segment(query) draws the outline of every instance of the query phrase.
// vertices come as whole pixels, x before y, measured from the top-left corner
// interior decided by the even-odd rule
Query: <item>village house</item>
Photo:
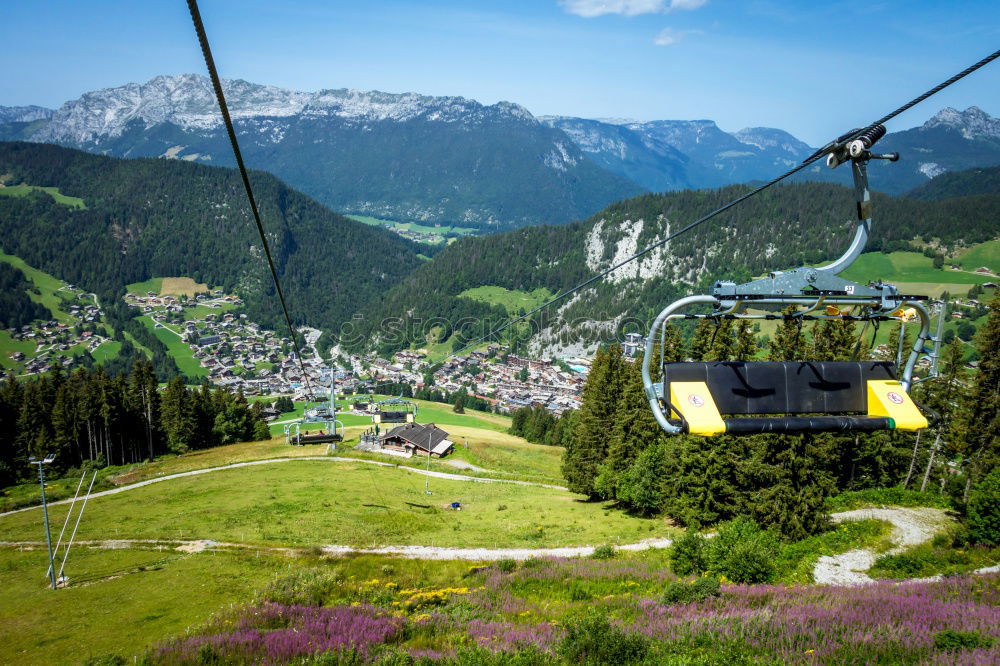
[[[399,426],[379,438],[381,447],[390,451],[397,451],[410,455],[427,455],[438,458],[444,457],[453,450],[453,444],[448,438],[448,433],[432,423],[424,424],[407,423]]]

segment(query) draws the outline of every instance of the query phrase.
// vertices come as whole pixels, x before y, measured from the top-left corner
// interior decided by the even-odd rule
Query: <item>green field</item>
[[[8,664],[76,664],[111,652],[131,656],[141,654],[148,644],[202,623],[226,604],[246,601],[279,570],[288,566],[288,558],[253,552],[187,553],[148,549],[91,550],[77,545],[71,553],[66,570],[73,583],[69,588],[54,592],[46,586],[47,557],[44,548],[23,550],[0,549],[0,631],[0,662]]]
[[[529,293],[521,290],[509,290],[505,288],[496,286],[483,286],[463,291],[457,296],[477,301],[504,307],[508,313],[513,315],[532,310],[552,298],[554,294],[545,288],[539,288]]]
[[[9,355],[14,352],[20,352],[30,356],[36,349],[36,345],[32,340],[20,341],[14,340],[6,329],[0,329],[0,367],[6,370],[20,367],[20,363],[14,362]]]
[[[113,358],[117,357],[121,349],[122,343],[114,340],[109,340],[96,348],[91,354],[94,359],[97,363],[102,363]]]
[[[68,284],[45,272],[30,266],[20,258],[0,251],[0,260],[21,271],[29,281],[33,284],[40,294],[28,293],[31,300],[40,304],[49,309],[54,319],[62,323],[72,323],[76,321],[71,315],[61,309],[64,303],[73,297],[69,292],[59,290]]]
[[[450,406],[422,400],[406,399],[418,404],[417,423],[435,423],[439,425],[454,425],[505,433],[510,426],[510,418],[469,409],[463,414],[455,414]],[[347,427],[373,425],[371,417],[347,413],[351,408],[351,404],[356,401],[368,401],[369,395],[352,396],[344,400],[337,400],[338,419]],[[295,404],[295,410],[281,414],[270,427],[272,434],[283,434],[285,425],[281,422],[302,417],[305,404],[299,400]],[[384,400],[394,396],[383,396],[376,395],[375,400]],[[318,429],[321,424],[310,424],[312,429]],[[310,406],[316,406],[319,402],[309,402]]]
[[[356,221],[372,226],[382,226],[387,225],[397,231],[404,230],[419,233],[434,235],[438,237],[437,243],[445,242],[444,234],[450,234],[465,235],[475,233],[477,230],[473,228],[467,228],[455,226],[430,226],[409,222],[401,222],[390,220],[374,218],[369,216],[355,215],[348,215],[346,216]]]
[[[995,280],[986,276],[976,275],[969,272],[934,268],[932,259],[915,252],[895,252],[888,254],[878,252],[864,253],[840,276],[861,283],[879,279],[892,283],[932,283],[936,285],[965,285],[964,292],[973,285]],[[971,250],[976,251],[980,246]]]
[[[23,197],[34,191],[41,191],[47,193],[58,203],[74,209],[83,210],[87,208],[82,198],[68,196],[60,193],[58,188],[54,187],[46,187],[27,185],[15,185],[13,186],[0,187],[0,196]]]
[[[155,294],[159,294],[162,287],[163,279],[162,277],[155,277],[142,282],[136,283],[126,285],[126,290],[130,293],[145,296],[149,292],[154,292]]]
[[[553,547],[622,541],[626,543],[674,533],[664,520],[637,518],[611,509],[611,503],[587,502],[583,497],[564,491],[503,483],[481,483],[430,478],[432,496],[424,495],[425,477],[404,470],[361,464],[320,461],[294,461],[269,465],[228,469],[196,476],[174,479],[114,495],[92,498],[77,536],[78,540],[135,539],[198,539],[273,546],[305,546],[341,543],[354,546],[419,545],[466,547]],[[39,509],[0,517],[0,531],[11,541],[36,541],[39,537]],[[50,506],[50,520],[57,524],[64,520],[68,505]],[[442,506],[455,500],[463,503],[462,512],[443,511]]]
[[[203,377],[208,375],[208,370],[200,365],[199,360],[194,357],[192,348],[175,333],[163,327],[158,328],[154,325],[157,323],[148,316],[143,315],[135,318],[143,323],[167,348],[169,354],[174,359],[182,373],[190,377]]]
[[[975,246],[958,256],[958,260],[963,269],[971,271],[984,266],[990,269],[995,273],[1000,273],[1000,240],[993,240]]]

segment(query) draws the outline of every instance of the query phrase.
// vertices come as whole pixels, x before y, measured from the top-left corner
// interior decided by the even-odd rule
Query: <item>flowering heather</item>
[[[514,651],[534,646],[546,651],[551,651],[562,635],[562,630],[548,622],[532,624],[521,624],[506,622],[486,622],[479,620],[473,620],[466,625],[466,632],[475,645],[481,646],[495,652],[500,651]]]
[[[505,573],[491,567],[483,572],[483,583],[479,586],[403,588],[377,580],[359,582],[359,598],[370,598],[374,588],[389,600],[382,607],[356,601],[348,605],[325,607],[271,603],[239,609],[212,621],[202,633],[165,644],[151,654],[154,663],[171,664],[211,661],[274,664],[304,661],[319,653],[353,651],[359,663],[377,661],[384,651],[445,664],[463,663],[465,651],[471,650],[491,664],[531,656],[525,663],[548,663],[564,656],[573,636],[563,626],[578,628],[582,610],[595,615],[628,645],[641,641],[647,663],[693,659],[757,659],[766,663],[939,664],[1000,664],[1000,575],[970,576],[931,582],[881,582],[847,589],[821,586],[722,585],[721,595],[687,603],[663,603],[665,586],[685,585],[653,562],[613,562],[556,559],[536,561]]]
[[[640,612],[633,629],[655,640],[684,644],[709,641],[718,644],[741,644],[762,655],[768,655],[786,662],[863,663],[999,663],[1000,652],[997,648],[947,652],[934,649],[934,635],[945,629],[977,633],[1000,643],[1000,576],[959,578],[927,583],[885,583],[851,588],[759,586],[732,586],[724,588],[723,597],[685,605],[665,606],[653,600],[639,601]]]
[[[399,632],[406,620],[391,616],[371,606],[348,606],[326,607],[292,605],[287,606],[269,602],[260,606],[241,609],[231,618],[221,618],[212,623],[206,634],[184,638],[160,647],[152,653],[154,662],[166,664],[198,662],[208,652],[228,663],[282,664],[298,658],[329,651],[355,650],[366,655],[371,647],[392,640]]]

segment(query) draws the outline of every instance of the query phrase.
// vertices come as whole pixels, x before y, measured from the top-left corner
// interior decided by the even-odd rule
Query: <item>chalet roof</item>
[[[399,438],[424,451],[435,451],[440,444],[447,439],[448,433],[432,423],[423,424],[410,423],[398,426],[380,438],[382,442],[392,438]]]

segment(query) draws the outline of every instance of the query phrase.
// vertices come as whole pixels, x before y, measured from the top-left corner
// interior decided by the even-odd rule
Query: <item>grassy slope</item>
[[[954,294],[963,293],[973,285],[991,281],[991,278],[964,271],[958,271],[934,268],[932,259],[915,252],[895,252],[888,254],[874,252],[861,255],[850,268],[842,273],[842,277],[862,283],[879,278],[905,288],[920,282],[922,287],[930,286],[932,292],[924,295],[937,296],[944,291],[949,291]],[[977,246],[971,251],[976,251],[982,246]]]
[[[141,653],[146,645],[206,621],[212,613],[233,602],[244,601],[287,563],[286,558],[248,553],[218,553],[184,554],[179,552],[134,549],[120,550],[90,550],[76,546],[68,561],[66,572],[74,584],[67,589],[54,592],[46,586],[47,559],[44,548],[24,551],[0,549],[0,569],[4,583],[0,588],[0,662],[10,664],[77,664],[91,657],[112,652],[130,657]]]
[[[6,329],[0,330],[0,365],[4,370],[21,366],[10,358],[10,354],[14,352],[20,352],[26,354],[32,354],[36,348],[34,341],[18,341],[14,340]]]
[[[521,290],[509,290],[505,288],[496,286],[483,286],[466,290],[459,294],[459,297],[467,298],[481,302],[503,306],[510,314],[515,314],[521,311],[528,311],[551,299],[554,294],[545,288],[538,288],[529,293]]]
[[[424,477],[401,470],[346,463],[303,461],[218,471],[210,474],[176,479],[115,495],[91,499],[77,539],[152,538],[202,539],[277,546],[287,545],[306,546],[334,543],[364,546],[413,544],[464,547],[551,547],[637,540],[669,535],[672,531],[663,520],[637,518],[611,511],[607,503],[585,502],[578,496],[564,491],[507,484],[430,479],[431,497],[424,494]],[[0,517],[0,530],[13,542],[39,539],[38,509]],[[64,519],[68,505],[50,507],[50,519],[57,525]],[[463,502],[463,512],[444,511],[440,507],[453,501]]]
[[[126,285],[126,290],[130,293],[138,295],[145,295],[149,292],[153,292],[159,294],[162,287],[163,277],[155,277],[145,281]]]
[[[959,256],[958,260],[964,269],[972,271],[983,266],[990,268],[995,273],[1000,272],[1000,240],[994,240],[974,246]]]
[[[58,188],[54,187],[45,187],[26,185],[15,185],[0,188],[0,196],[23,197],[34,191],[42,191],[50,195],[57,203],[65,205],[69,207],[82,210],[87,208],[82,198],[68,196],[60,193]]]
[[[9,255],[0,251],[0,260],[9,264],[22,272],[41,294],[40,296],[29,292],[29,297],[34,301],[41,304],[50,310],[54,320],[64,323],[72,323],[76,320],[61,308],[62,304],[69,299],[69,293],[60,290],[66,283],[45,272],[30,266],[17,256]]]
[[[168,352],[174,359],[182,373],[190,377],[203,377],[208,375],[208,370],[200,365],[199,360],[194,357],[192,348],[182,341],[178,335],[163,327],[157,328],[154,321],[147,315],[136,317],[145,326],[167,347]]]

